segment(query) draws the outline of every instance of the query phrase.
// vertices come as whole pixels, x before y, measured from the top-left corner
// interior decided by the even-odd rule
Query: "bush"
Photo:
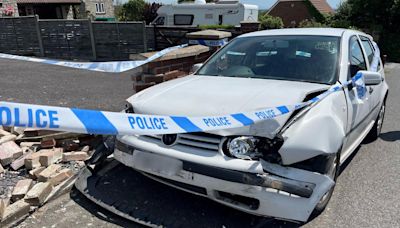
[[[128,2],[122,5],[122,7],[117,10],[117,16],[118,20],[123,21],[144,21],[144,16],[145,6],[146,4],[144,0],[129,0]]]
[[[259,19],[260,25],[262,30],[263,29],[279,29],[283,28],[284,25],[282,19],[279,17],[275,17],[270,15],[266,13],[265,14],[260,16]]]

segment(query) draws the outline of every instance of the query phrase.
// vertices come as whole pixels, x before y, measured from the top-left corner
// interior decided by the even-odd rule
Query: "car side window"
[[[350,51],[349,55],[350,59],[350,70],[349,68],[350,73],[349,77],[353,77],[358,71],[363,70],[367,70],[367,66],[365,58],[360,44],[357,37],[356,36],[352,36],[350,40],[350,47],[349,45]]]
[[[366,37],[362,36],[361,37],[361,41],[368,57],[368,62],[369,60],[370,66],[372,64],[375,53],[375,48],[372,43],[370,39]],[[379,60],[378,65],[378,72],[381,68],[381,64]]]
[[[374,51],[370,42],[368,38],[366,37],[361,36],[360,38],[368,59],[368,62],[371,64],[373,60],[374,56]]]

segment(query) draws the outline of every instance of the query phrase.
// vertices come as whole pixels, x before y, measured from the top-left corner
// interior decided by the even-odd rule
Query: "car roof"
[[[280,29],[266,30],[255,32],[245,34],[240,36],[241,37],[263,36],[267,36],[286,35],[314,35],[329,36],[333,36],[340,37],[344,34],[342,33],[348,32],[356,34],[362,34],[364,33],[358,31],[346,29],[330,28],[290,28],[286,29]]]

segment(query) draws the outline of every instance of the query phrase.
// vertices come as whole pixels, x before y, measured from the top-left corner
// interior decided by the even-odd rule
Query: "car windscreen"
[[[337,81],[337,74],[339,54],[340,38],[327,36],[292,36],[287,35],[283,36],[266,36],[244,37],[235,39],[213,56],[197,73],[197,75],[258,78],[297,81],[301,81],[326,84],[331,84]]]

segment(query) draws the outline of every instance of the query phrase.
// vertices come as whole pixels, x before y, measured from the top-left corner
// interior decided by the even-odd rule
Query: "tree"
[[[390,60],[395,61],[400,61],[400,43],[397,41],[400,40],[400,28],[399,24],[400,20],[400,0],[348,0],[342,3],[338,9],[336,14],[331,18],[330,25],[333,27],[341,27],[345,28],[354,27],[354,26],[371,34],[375,34],[379,36],[379,43],[383,53],[388,54]]]
[[[117,11],[117,16],[120,21],[143,21],[144,19],[144,12],[146,4],[144,0],[129,0],[127,3],[123,4],[121,8]]]
[[[278,29],[283,28],[284,25],[282,19],[279,17],[275,17],[270,15],[266,13],[260,15],[259,18],[260,25],[262,29]]]
[[[193,2],[196,0],[178,0],[179,5],[181,3],[188,2],[191,3],[189,2]],[[214,2],[218,1],[216,0],[206,0],[207,3]]]

